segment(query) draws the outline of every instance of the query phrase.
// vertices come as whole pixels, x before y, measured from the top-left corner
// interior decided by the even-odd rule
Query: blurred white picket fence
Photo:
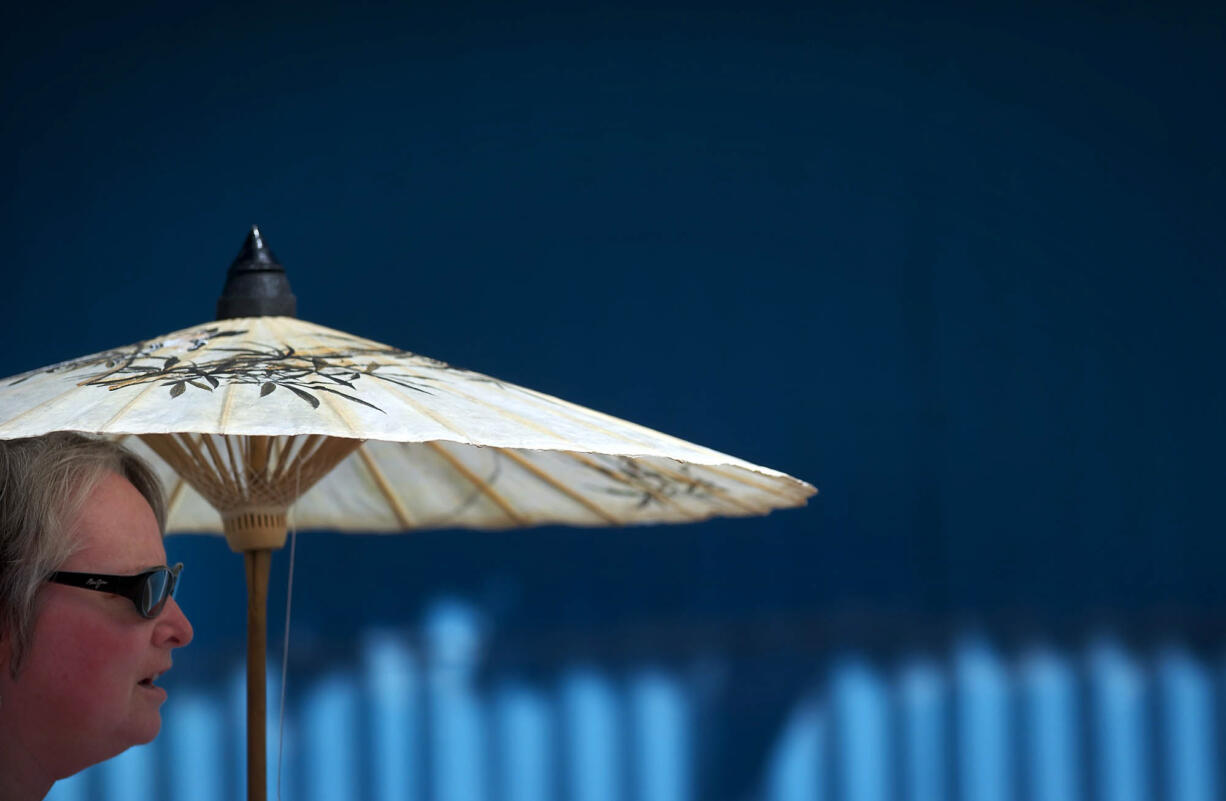
[[[772,801],[1216,801],[1226,792],[1221,723],[1226,669],[1174,646],[1140,656],[1106,639],[1074,655],[1039,649],[1006,660],[983,640],[968,639],[938,660],[918,657],[886,668],[851,654],[814,667],[814,680],[778,733],[763,769],[758,799]],[[474,670],[479,644],[459,614],[421,648],[392,632],[371,632],[348,669],[316,676],[293,693],[285,721],[280,799],[301,801],[700,801],[694,780],[695,702],[683,675],[657,667],[611,671],[576,665],[544,684],[507,679],[478,682]],[[156,741],[55,785],[51,801],[211,801],[245,798],[242,672],[237,665],[232,680],[207,689],[178,686],[164,710],[164,734]],[[277,798],[277,676],[270,676],[270,798]]]

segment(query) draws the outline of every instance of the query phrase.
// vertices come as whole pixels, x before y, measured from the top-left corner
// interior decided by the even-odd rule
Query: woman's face
[[[167,693],[152,681],[171,667],[173,649],[187,644],[193,636],[192,627],[173,598],[156,619],[144,619],[129,598],[68,586],[48,583],[44,588],[29,650],[15,681],[6,672],[0,679],[5,716],[25,730],[31,753],[46,755],[58,764],[42,766],[61,776],[115,755],[133,745],[151,741],[160,730],[160,707]],[[141,494],[124,477],[108,473],[93,489],[70,528],[79,549],[62,565],[61,570],[131,576],[167,562],[155,515]]]

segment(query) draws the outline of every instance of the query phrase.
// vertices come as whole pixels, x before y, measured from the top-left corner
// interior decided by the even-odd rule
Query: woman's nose
[[[181,647],[186,645],[192,640],[194,632],[191,624],[174,598],[170,598],[158,619],[154,634],[156,645],[172,648]]]

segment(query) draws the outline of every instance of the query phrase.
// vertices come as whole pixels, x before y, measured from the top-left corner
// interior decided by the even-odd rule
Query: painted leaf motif
[[[352,396],[335,389],[331,387],[319,385],[312,385],[312,388],[318,391],[325,391],[339,396],[346,399],[363,405],[380,412],[385,413],[383,409],[358,397]]]
[[[277,385],[272,382],[266,382],[261,386],[260,396],[262,397],[266,396],[270,394],[276,389]]]
[[[321,373],[326,378],[336,383],[349,387],[350,389],[354,389],[353,384],[349,381],[334,375]]]
[[[310,404],[314,408],[318,408],[320,401],[314,396],[309,393],[290,385],[285,385],[299,397]]]
[[[171,386],[170,393],[170,397],[174,398],[183,394],[185,390],[185,382],[181,381],[177,381]]]

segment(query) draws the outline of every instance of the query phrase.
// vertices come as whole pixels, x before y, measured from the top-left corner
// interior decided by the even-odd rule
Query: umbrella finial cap
[[[291,290],[284,268],[266,244],[258,226],[253,225],[236,257],[229,268],[225,285],[217,306],[217,319],[258,316],[296,316],[296,299]]]

